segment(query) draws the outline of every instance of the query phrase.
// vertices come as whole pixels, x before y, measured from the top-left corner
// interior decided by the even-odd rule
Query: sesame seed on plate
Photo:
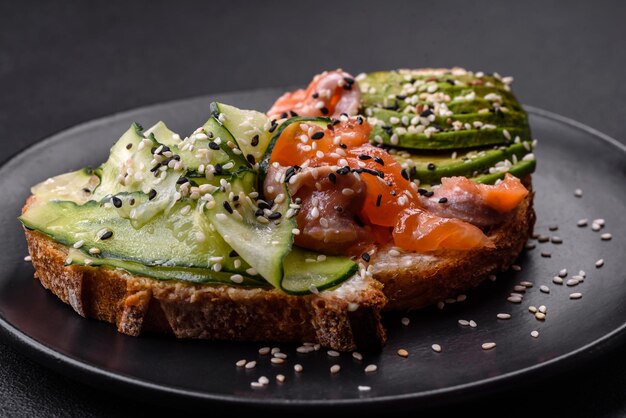
[[[253,388],[263,388],[264,386],[263,384],[257,381],[254,381],[250,383],[250,386]]]
[[[269,379],[265,376],[261,376],[260,378],[259,376],[258,382],[262,384],[262,385],[266,385],[269,384]]]
[[[558,225],[554,224],[550,225],[549,225],[548,229],[551,231],[555,231],[559,229]]]
[[[598,224],[594,223],[592,223],[591,229],[596,232],[600,230],[601,228],[602,230],[602,226]]]
[[[375,364],[371,364],[367,366],[366,366],[364,370],[366,374],[367,373],[371,373],[377,371],[377,366]]]
[[[539,336],[539,332],[536,330],[532,330],[534,331],[531,331],[530,335],[534,338],[537,338]]]
[[[522,270],[522,267],[520,265],[514,264],[512,266],[511,264],[511,269],[515,271],[519,271],[518,272]]]
[[[545,305],[541,305],[538,309],[538,311],[545,314],[547,311],[547,307]]]
[[[535,318],[538,320],[545,320],[546,316],[545,314],[541,312],[537,312],[536,314],[535,312]]]
[[[531,288],[533,287],[533,283],[528,281],[523,281],[519,283],[521,285],[525,287],[526,288]]]
[[[402,325],[407,326],[410,324],[410,319],[407,317],[403,317],[401,320]]]
[[[517,296],[511,296],[507,298],[507,302],[508,301],[512,303],[521,303],[522,299],[521,297]]]
[[[559,244],[563,243],[562,237],[554,236],[550,239],[553,244]]]
[[[527,250],[531,250],[536,248],[536,245],[533,243],[529,243],[531,242],[527,243],[526,242],[525,249]]]
[[[28,255],[24,257],[24,261],[27,262],[28,262],[32,261],[32,257],[29,255]]]
[[[281,374],[277,374],[279,375],[276,375],[276,379],[279,383],[283,383],[285,380],[285,376]]]
[[[405,349],[399,349],[397,352],[397,353],[400,357],[404,357],[405,358],[409,356],[409,352]]]
[[[607,240],[611,240],[612,238],[612,234],[608,233],[604,233],[601,235],[601,239],[607,241]]]
[[[340,369],[341,371],[341,366],[337,364],[334,365],[330,367],[330,372],[333,374],[339,373]]]
[[[265,355],[269,354],[270,350],[270,347],[263,347],[259,349],[258,352],[261,355]]]
[[[532,313],[536,313],[537,312],[537,308],[534,306],[529,306],[528,309],[528,311]]]
[[[493,282],[495,282],[497,280],[497,276],[494,274],[492,274],[488,276],[488,279]]]
[[[558,274],[559,276],[563,278],[567,276],[568,272],[567,273],[567,269],[561,269]]]
[[[363,357],[361,353],[355,351],[355,352],[352,353],[352,357],[356,360],[358,361],[362,361],[363,359]]]
[[[578,299],[582,298],[582,293],[573,293],[569,295],[569,298],[572,299]]]
[[[574,195],[579,198],[583,196],[583,192],[582,189],[578,188],[576,190],[575,188]]]
[[[605,224],[605,220],[601,218],[597,218],[599,219],[594,219],[593,222],[595,224],[597,224],[601,226],[602,228]]]
[[[250,361],[246,363],[245,366],[246,369],[254,369],[252,368],[256,367],[256,361]]]
[[[544,285],[540,286],[540,291],[544,293],[550,293],[550,290],[548,286]]]
[[[572,278],[572,279],[567,280],[566,283],[567,286],[575,286],[579,284],[579,280],[575,279]]]
[[[244,359],[242,359],[238,361],[234,364],[238,367],[244,367],[246,365],[247,361]]]
[[[272,364],[284,364],[285,360],[282,358],[276,357],[274,357],[270,360]]]
[[[300,364],[295,364],[294,367],[294,371],[298,373],[301,373],[303,370],[303,366]]]
[[[358,388],[358,390],[362,392],[365,391],[370,391],[371,389],[371,387],[369,386],[359,385]]]
[[[545,258],[549,258],[551,257],[551,253],[549,252],[543,252],[542,251],[541,256]]]
[[[558,276],[554,276],[552,280],[554,282],[552,283],[559,284],[563,284],[563,280],[562,278]]]
[[[477,323],[475,321],[471,320],[469,321],[469,325],[471,328],[475,328],[477,327]]]
[[[438,344],[432,344],[431,349],[432,347],[432,350],[438,353],[442,351],[442,347]]]
[[[584,218],[586,219],[581,219],[577,222],[577,226],[579,227],[583,227],[587,226],[588,222],[588,219]]]
[[[276,358],[285,359],[287,358],[287,354],[281,352],[277,352],[272,355]]]
[[[483,350],[490,350],[496,347],[496,343],[494,342],[485,342],[487,343],[483,343],[481,347],[482,347]]]
[[[604,264],[604,260],[602,259],[600,259],[595,262],[595,267],[597,268],[601,268]]]
[[[458,322],[459,325],[463,326],[467,326],[469,325],[469,321],[463,319],[459,319]]]
[[[466,300],[467,299],[467,295],[463,294],[461,294],[457,296],[456,299],[457,302],[462,302]]]
[[[497,318],[502,320],[506,320],[511,318],[511,315],[507,313],[498,313],[497,316]]]
[[[517,292],[524,292],[526,291],[526,287],[522,285],[515,285],[513,288],[514,291]]]
[[[328,350],[327,353],[328,356],[333,357],[339,357],[340,355],[340,353],[334,350]]]

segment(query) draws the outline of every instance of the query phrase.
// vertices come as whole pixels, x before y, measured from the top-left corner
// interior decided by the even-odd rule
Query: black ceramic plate
[[[626,148],[597,131],[553,114],[529,107],[534,135],[540,140],[537,150],[538,169],[534,177],[538,233],[562,238],[563,244],[539,243],[520,258],[521,271],[511,271],[469,293],[466,301],[409,315],[410,325],[402,326],[399,314],[385,317],[390,340],[381,354],[368,356],[360,363],[346,353],[337,358],[327,356],[324,350],[308,355],[295,354],[295,346],[280,345],[289,356],[285,365],[271,365],[268,356],[258,356],[257,349],[268,344],[189,341],[152,337],[134,338],[118,334],[112,325],[82,318],[34,281],[31,263],[25,263],[26,247],[20,225],[16,219],[31,185],[53,175],[104,161],[111,145],[133,120],[148,126],[162,119],[179,132],[190,132],[207,118],[210,100],[219,100],[243,107],[265,109],[281,91],[269,90],[197,98],[138,109],[84,124],[56,135],[20,153],[0,169],[0,227],[3,232],[0,255],[0,325],[13,341],[40,361],[61,372],[105,388],[157,397],[298,409],[347,407],[365,409],[401,406],[473,396],[562,370],[596,355],[617,342],[626,327],[626,259],[624,255],[626,231]],[[553,284],[552,278],[565,267],[571,276],[584,269],[587,279],[575,287]],[[521,304],[508,303],[506,298],[520,280],[534,282]],[[600,232],[576,225],[580,218],[604,218],[606,227]],[[547,306],[547,319],[541,322],[528,312],[528,306]],[[248,371],[234,366],[239,359],[258,360],[257,368]],[[267,375],[271,383],[263,389],[252,389],[249,383]],[[458,325],[459,319],[476,321],[477,328]],[[341,372],[332,376],[328,370],[332,364],[341,364]],[[486,342],[496,342],[496,348],[485,352],[480,346]],[[364,374],[365,365],[378,364],[377,372]],[[511,320],[497,320],[497,313],[511,313]],[[403,359],[395,353],[402,347],[411,354]],[[276,384],[275,374],[287,376],[284,384]],[[293,365],[303,364],[304,373],[294,373]],[[582,292],[582,299],[570,300],[570,293]],[[444,349],[440,354],[430,349],[434,342]],[[611,241],[601,240],[600,233],[612,233]],[[539,285],[548,285],[551,293],[540,293]],[[594,266],[598,259],[606,260],[602,269]],[[358,385],[371,386],[371,391],[358,391]],[[574,192],[579,187],[585,196],[575,197]],[[531,337],[532,330],[539,330],[538,338]],[[551,252],[551,258],[541,257],[542,252]],[[548,231],[553,223],[559,230]]]

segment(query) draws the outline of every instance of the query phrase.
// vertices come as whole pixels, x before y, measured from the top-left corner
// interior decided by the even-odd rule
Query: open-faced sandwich
[[[99,167],[59,175],[35,186],[20,216],[39,281],[81,315],[116,323],[119,331],[131,335],[153,332],[173,334],[177,337],[252,341],[313,342],[339,350],[378,349],[386,339],[380,316],[381,310],[415,309],[443,301],[477,285],[488,276],[508,268],[520,253],[535,224],[530,176],[535,165],[527,116],[510,91],[510,80],[455,68],[380,72],[355,77],[339,70],[317,75],[307,89],[284,94],[266,114],[212,103],[208,122],[187,137],[180,137],[161,122],[146,130],[135,123],[113,146],[108,160]]]

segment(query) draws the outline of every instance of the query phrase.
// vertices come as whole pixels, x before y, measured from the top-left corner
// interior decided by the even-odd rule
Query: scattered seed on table
[[[528,309],[528,311],[532,313],[536,313],[537,312],[537,308],[534,306],[529,306]]]
[[[402,325],[407,326],[410,324],[410,319],[407,317],[403,317],[401,320]]]
[[[492,349],[496,347],[496,343],[494,342],[487,342],[482,344],[482,349],[484,350],[488,350]]]
[[[507,313],[498,313],[497,316],[498,319],[506,320],[511,318],[511,315]]]
[[[562,238],[557,236],[553,236],[552,238],[551,236],[551,242],[554,244],[559,244],[563,243],[563,242]]]
[[[258,382],[262,384],[262,385],[266,385],[269,384],[269,379],[265,376],[261,376],[260,378],[259,376]]]
[[[545,305],[541,305],[538,309],[538,310],[540,313],[544,313],[544,315],[547,311],[547,307]]]
[[[601,235],[601,239],[607,241],[612,239],[612,234],[608,233],[604,233]]]
[[[361,361],[363,360],[363,357],[361,353],[355,351],[355,352],[352,353],[352,357],[356,360]]]
[[[303,366],[300,364],[295,364],[294,367],[294,371],[298,373],[301,373],[303,370]]]
[[[522,302],[522,298],[518,296],[511,296],[507,298],[507,302],[508,301],[512,303],[520,303]]]
[[[591,229],[596,232],[602,229],[602,226],[598,224],[594,223],[592,223]]]
[[[475,328],[477,327],[477,323],[473,320],[471,320],[470,319],[469,324],[471,328]]]
[[[578,282],[580,283],[584,282],[585,278],[584,276],[577,275],[573,275],[575,276],[572,276],[572,279],[580,281]]]
[[[246,369],[253,369],[256,365],[256,361],[250,361],[246,363],[245,366]]]
[[[276,379],[279,383],[283,383],[285,380],[285,376],[281,374],[277,374],[279,375],[276,375]]]
[[[431,349],[432,347],[432,350],[438,353],[442,351],[442,347],[438,344],[432,344]]]
[[[409,356],[409,354],[407,350],[403,349],[399,349],[397,352],[397,353],[400,357],[404,357],[405,358]]]
[[[513,289],[516,292],[525,292],[526,290],[526,286],[520,285],[515,285]]]
[[[578,275],[584,277],[582,278],[586,278],[586,274],[585,271],[581,270],[579,270]]]
[[[538,242],[543,243],[545,243],[549,241],[550,239],[550,237],[545,235],[539,235],[538,239],[537,237]]]
[[[537,338],[539,336],[539,332],[537,330],[533,330],[530,334],[533,338]]]
[[[576,190],[575,188],[574,195],[579,198],[583,196],[583,193],[581,189],[577,188]]]
[[[274,357],[270,360],[272,364],[284,364],[285,360],[282,358],[278,357]]]
[[[246,365],[247,361],[245,359],[241,359],[243,360],[240,360],[235,363],[237,367],[244,367]]]
[[[258,352],[261,355],[266,355],[270,353],[270,347],[263,347],[259,349]]]
[[[365,391],[370,391],[371,389],[371,387],[369,386],[359,385],[358,388],[358,390],[362,392]]]
[[[604,264],[604,260],[602,259],[600,259],[595,262],[595,267],[597,268],[601,268]]]
[[[549,258],[551,257],[551,253],[549,252],[543,252],[542,251],[541,256],[545,258]]]
[[[511,291],[510,296],[514,297],[518,297],[523,298],[523,293],[516,292],[512,292]]]
[[[582,298],[582,293],[573,293],[569,295],[569,298],[572,299],[578,299]]]
[[[577,226],[579,227],[583,227],[587,226],[588,222],[588,219],[584,218],[586,219],[581,219],[577,222]]]
[[[593,223],[600,225],[601,227],[605,226],[605,220],[601,218],[597,218],[599,219],[595,219],[594,218]]]
[[[250,386],[253,388],[262,388],[265,386],[261,383],[256,381],[254,381],[250,383]]]
[[[459,319],[458,322],[459,325],[463,326],[467,326],[469,325],[469,321],[463,319]]]
[[[377,371],[377,366],[375,364],[371,364],[367,366],[366,366],[364,370],[366,374],[367,373],[371,373]]]
[[[567,269],[561,269],[558,274],[559,276],[563,278],[567,276],[568,272],[567,273]]]
[[[525,287],[526,288],[531,288],[533,287],[533,283],[528,281],[523,281],[519,283],[521,285]]]
[[[573,279],[574,278],[567,280],[566,283],[567,286],[575,286],[579,284],[579,280]]]
[[[548,286],[544,285],[540,286],[540,291],[544,293],[550,293],[550,290]]]
[[[552,283],[559,284],[563,284],[563,280],[562,278],[558,276],[554,276],[552,281],[554,282]]]
[[[327,353],[328,356],[333,357],[339,357],[340,355],[340,353],[334,350],[328,350]]]
[[[558,225],[554,224],[550,225],[549,225],[548,229],[551,231],[555,231],[559,229]]]
[[[536,244],[532,243],[528,243],[525,245],[525,249],[527,250],[531,250],[536,248]]]
[[[28,262],[32,261],[32,257],[29,255],[28,255],[24,257],[24,261],[27,262]]]
[[[437,308],[440,310],[444,309],[445,305],[445,302],[441,301],[440,300],[437,304]]]
[[[281,351],[279,347],[273,347],[270,352],[272,355],[276,354],[276,353]]]
[[[545,320],[546,316],[544,313],[538,312],[536,313],[535,314],[535,318],[538,320]]]
[[[341,366],[337,364],[334,365],[330,367],[330,372],[333,374],[339,373],[340,369],[341,371]]]

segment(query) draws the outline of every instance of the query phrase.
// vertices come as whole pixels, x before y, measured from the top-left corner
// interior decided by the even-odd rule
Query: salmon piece
[[[393,231],[393,237],[395,245],[405,250],[419,252],[431,252],[439,250],[468,250],[486,247],[493,248],[494,244],[478,227],[457,219],[440,217],[416,208],[406,210],[401,214]]]
[[[272,119],[283,119],[290,116],[325,116],[338,118],[342,113],[351,116],[357,115],[361,100],[361,92],[357,81],[348,73],[341,70],[323,72],[315,76],[307,88],[285,93],[280,97],[268,111],[267,115]]]
[[[527,195],[529,192],[517,177],[507,173],[504,179],[495,185],[486,185],[480,184],[478,187],[483,201],[489,206],[501,212],[508,212],[516,208]]]

